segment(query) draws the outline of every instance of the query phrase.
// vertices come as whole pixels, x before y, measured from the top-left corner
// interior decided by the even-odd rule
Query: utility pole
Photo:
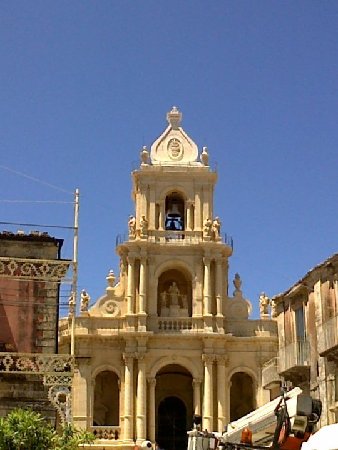
[[[74,228],[73,251],[73,266],[72,289],[72,293],[71,293],[73,305],[73,313],[71,319],[71,346],[70,351],[71,355],[75,355],[75,323],[76,317],[77,295],[78,273],[78,239],[79,205],[79,190],[78,187],[75,191],[74,206]]]

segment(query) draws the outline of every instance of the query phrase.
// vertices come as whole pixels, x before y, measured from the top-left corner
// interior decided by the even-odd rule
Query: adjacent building
[[[55,420],[57,398],[57,386],[61,384],[56,372],[62,375],[64,371],[69,375],[71,368],[68,355],[64,358],[58,356],[58,332],[59,286],[69,267],[70,261],[61,259],[61,250],[63,241],[37,231],[26,234],[22,231],[15,233],[3,231],[0,235],[0,415],[4,415],[16,407],[30,407]]]
[[[264,388],[271,390],[275,389],[282,379],[294,386],[298,386],[305,392],[322,401],[323,409],[321,417],[320,426],[337,422],[338,418],[338,324],[337,320],[338,304],[338,255],[337,253],[309,271],[306,275],[292,286],[285,292],[276,296],[271,299],[272,316],[278,323],[278,354],[270,362],[266,363],[263,369],[262,383]]]

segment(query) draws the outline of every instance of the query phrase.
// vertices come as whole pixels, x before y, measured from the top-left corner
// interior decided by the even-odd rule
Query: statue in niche
[[[174,281],[171,286],[170,286],[168,291],[170,298],[170,305],[175,305],[173,306],[179,305],[179,296],[180,292],[175,281]]]
[[[262,292],[259,298],[259,302],[260,314],[261,318],[263,316],[267,316],[269,312],[268,313],[268,308],[270,303],[270,299],[266,295],[264,292]]]
[[[207,218],[204,223],[203,233],[204,237],[211,237],[212,233],[212,222],[210,218]]]
[[[136,220],[134,216],[132,215],[129,216],[128,225],[129,233],[129,237],[135,237],[136,229]]]
[[[218,240],[220,239],[220,235],[221,223],[219,217],[217,217],[213,220],[212,225],[212,231],[214,240]]]
[[[90,297],[88,293],[83,289],[81,292],[81,298],[80,311],[83,312],[88,312],[88,308],[90,300]]]
[[[148,229],[148,222],[145,216],[146,215],[142,215],[140,221],[141,236],[142,235],[147,235]]]
[[[237,273],[236,272],[233,282],[235,289],[235,291],[233,293],[234,296],[241,294],[241,288],[242,282],[239,274]]]

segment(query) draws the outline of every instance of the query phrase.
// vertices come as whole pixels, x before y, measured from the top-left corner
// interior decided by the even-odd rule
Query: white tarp
[[[308,441],[302,444],[301,450],[338,450],[338,423],[334,424],[322,427],[322,428],[310,437]]]

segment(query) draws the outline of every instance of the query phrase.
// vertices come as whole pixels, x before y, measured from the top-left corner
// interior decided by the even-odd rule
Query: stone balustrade
[[[119,426],[92,426],[89,431],[94,435],[96,439],[105,440],[115,440],[119,439],[121,430]]]

